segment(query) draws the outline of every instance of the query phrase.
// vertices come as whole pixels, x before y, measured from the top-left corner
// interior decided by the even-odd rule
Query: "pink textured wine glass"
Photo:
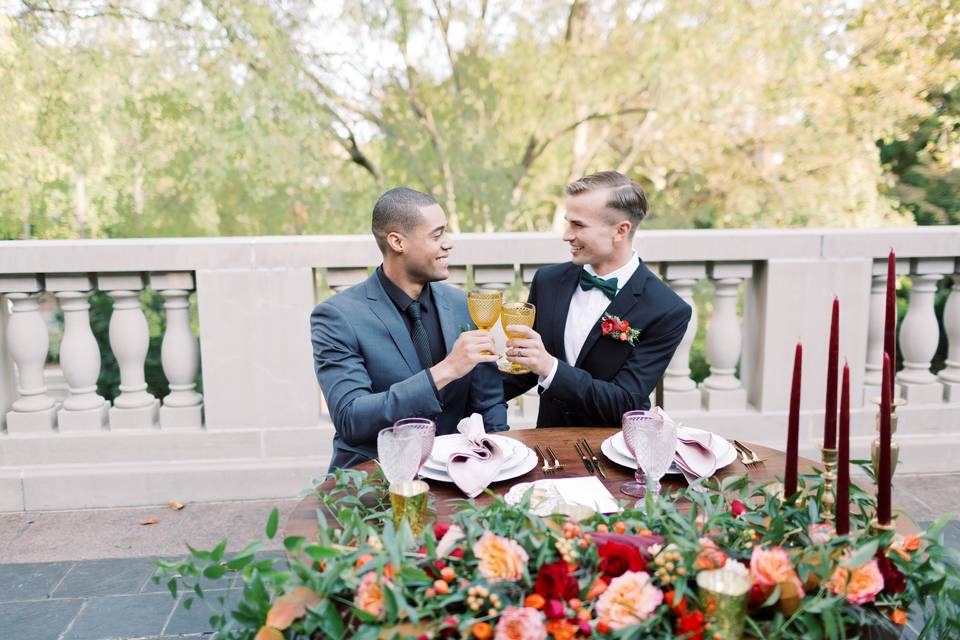
[[[414,417],[401,419],[394,423],[393,427],[395,430],[408,431],[414,432],[421,445],[421,454],[418,468],[418,472],[423,466],[431,454],[433,444],[436,433],[436,425],[432,420],[425,418],[418,418]]]

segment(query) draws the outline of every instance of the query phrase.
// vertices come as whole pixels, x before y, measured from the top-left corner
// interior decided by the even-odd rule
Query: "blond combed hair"
[[[567,184],[564,192],[569,196],[574,196],[585,193],[600,190],[608,190],[609,194],[606,202],[606,208],[614,213],[621,212],[626,215],[631,223],[631,234],[635,231],[640,222],[645,218],[648,212],[648,203],[646,195],[641,186],[635,181],[623,174],[615,171],[601,171],[580,178]]]

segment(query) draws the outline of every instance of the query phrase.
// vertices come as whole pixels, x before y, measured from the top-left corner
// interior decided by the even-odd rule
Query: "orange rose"
[[[900,609],[895,609],[891,614],[891,618],[894,623],[901,626],[906,624],[907,620],[907,613]]]
[[[498,536],[488,531],[473,545],[473,553],[479,561],[478,571],[482,577],[492,583],[502,581],[520,581],[529,558],[524,549],[515,541]]]
[[[842,567],[837,567],[830,579],[824,586],[835,594],[846,595],[848,603],[858,605],[873,602],[884,586],[884,581],[876,560],[874,559],[869,562],[852,570]]]
[[[354,607],[376,617],[380,617],[384,610],[384,598],[382,588],[375,572],[368,572],[364,576],[359,585],[354,599]],[[385,584],[389,584],[389,581],[385,580]]]
[[[921,544],[921,540],[919,536],[915,534],[911,534],[905,538],[903,545],[904,550],[912,552],[919,549]]]
[[[776,547],[765,550],[756,545],[753,549],[750,565],[750,575],[754,582],[764,587],[771,587],[783,583],[790,583],[796,586],[800,599],[804,594],[802,584],[787,554],[783,549]]]
[[[493,629],[489,623],[485,622],[477,622],[472,628],[472,635],[479,640],[489,640],[493,634]]]
[[[547,632],[556,640],[573,640],[579,628],[564,619],[548,620],[545,626]]]

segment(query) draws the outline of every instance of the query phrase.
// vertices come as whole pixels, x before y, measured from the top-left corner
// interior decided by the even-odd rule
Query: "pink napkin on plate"
[[[677,426],[677,448],[674,458],[674,462],[689,482],[698,478],[710,478],[717,470],[717,457],[713,450],[711,433],[703,430],[679,426]],[[673,421],[661,408],[657,407],[653,410],[658,413],[667,421]]]
[[[447,464],[447,473],[456,485],[470,498],[476,497],[496,478],[504,462],[504,455],[502,450],[491,438],[487,437],[481,415],[475,412],[466,420],[462,421],[458,428],[465,437],[465,443],[449,456]]]

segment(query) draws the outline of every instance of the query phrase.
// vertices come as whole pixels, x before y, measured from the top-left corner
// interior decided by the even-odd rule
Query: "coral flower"
[[[797,588],[799,597],[802,598],[804,594],[801,581],[793,567],[789,557],[783,549],[776,547],[765,550],[756,545],[753,549],[750,565],[750,575],[754,582],[764,587],[773,587],[778,584],[789,582],[794,584]]]
[[[849,604],[859,605],[874,601],[877,595],[883,590],[884,581],[876,560],[874,559],[869,562],[852,570],[842,567],[837,568],[825,586],[834,593],[840,595],[845,595]]]
[[[482,577],[492,583],[503,581],[518,581],[523,575],[523,570],[529,559],[524,549],[515,541],[498,536],[488,531],[473,545],[473,553],[479,562],[478,571]]]
[[[663,601],[663,592],[651,583],[649,574],[645,572],[628,572],[612,580],[607,588],[597,601],[596,610],[600,621],[604,623],[611,629],[619,629],[639,623],[647,619]]]
[[[500,616],[496,626],[494,640],[545,640],[547,636],[542,614],[534,608],[526,607],[520,608],[511,606],[504,609]]]
[[[907,616],[906,612],[900,609],[896,609],[891,613],[891,618],[894,623],[898,625],[905,625],[907,621]]]
[[[357,589],[354,600],[354,606],[358,609],[378,618],[381,616],[384,610],[384,598],[381,584],[379,583],[375,572],[368,572],[363,577]],[[390,584],[388,580],[384,580],[384,584]]]

